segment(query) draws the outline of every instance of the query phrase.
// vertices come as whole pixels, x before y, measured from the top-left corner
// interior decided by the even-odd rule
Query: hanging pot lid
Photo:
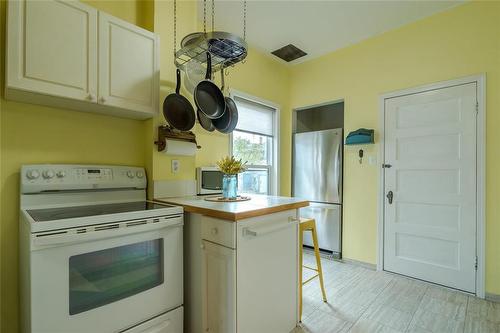
[[[191,33],[185,36],[181,41],[181,47],[186,47],[192,45],[194,45],[197,41],[198,39],[203,38],[204,33],[202,32],[194,32],[196,33]]]

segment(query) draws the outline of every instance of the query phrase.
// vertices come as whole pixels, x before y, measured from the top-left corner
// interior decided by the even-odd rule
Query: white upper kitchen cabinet
[[[95,100],[97,89],[97,10],[81,3],[74,1],[9,1],[8,6],[8,44],[7,86],[11,88],[80,100]]]
[[[99,11],[77,1],[49,0],[45,1],[27,0],[12,0],[8,2],[7,43],[6,98],[23,102],[46,105],[75,110],[94,112],[129,118],[144,119],[153,117],[158,108],[159,75],[158,56],[158,37],[153,33]]]
[[[156,88],[159,84],[158,79],[158,39],[155,34],[109,15],[99,11],[99,103],[116,107],[136,110],[140,112],[151,113],[156,110],[158,96]]]

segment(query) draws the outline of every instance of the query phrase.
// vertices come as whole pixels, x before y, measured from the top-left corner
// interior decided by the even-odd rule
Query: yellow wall
[[[345,99],[345,126],[347,131],[362,127],[379,129],[378,114],[378,97],[383,93],[439,81],[452,79],[479,73],[487,72],[487,237],[486,292],[500,294],[500,213],[497,202],[500,195],[500,157],[498,153],[500,112],[500,2],[476,2],[469,3],[398,29],[292,68],[291,77],[290,104],[293,108],[338,99]],[[359,165],[355,150],[346,147],[344,170],[344,230],[343,249],[345,257],[376,264],[378,168],[367,164]],[[368,153],[376,156],[379,147],[377,143]]]
[[[363,127],[378,128],[378,97],[381,93],[482,72],[487,72],[488,95],[487,228],[487,292],[500,294],[500,217],[494,201],[500,195],[500,177],[493,172],[500,167],[500,158],[491,142],[500,142],[500,134],[495,133],[495,125],[499,123],[500,95],[496,93],[500,87],[500,2],[474,2],[434,16],[306,63],[290,68],[252,49],[246,63],[231,70],[226,82],[229,87],[279,104],[281,109],[280,193],[288,196],[290,192],[291,130],[291,109],[345,98],[345,121],[347,130]],[[196,125],[195,130],[202,148],[195,157],[175,157],[181,160],[181,172],[175,175],[170,172],[171,157],[156,152],[153,143],[157,125],[165,122],[162,116],[146,121],[129,120],[5,101],[2,97],[0,103],[0,204],[0,260],[1,278],[0,327],[3,332],[16,332],[18,325],[18,241],[18,172],[20,165],[27,163],[96,163],[124,164],[146,166],[150,180],[173,179],[194,179],[194,166],[211,164],[228,151],[228,136],[217,133],[208,134]],[[355,149],[346,148],[345,157],[344,255],[349,258],[372,263],[376,262],[377,167],[358,163]],[[162,98],[172,91],[174,84],[174,67],[172,63],[172,3],[168,1],[97,1],[86,2],[109,13],[159,33],[161,40],[161,88]],[[197,30],[195,1],[178,1],[178,37]],[[0,44],[2,61],[0,77],[3,82],[4,33],[2,29]],[[5,2],[1,0],[0,17],[3,25],[5,21]],[[366,149],[367,155],[377,155],[378,144]]]
[[[0,121],[1,187],[0,226],[1,300],[1,317],[0,331],[5,332],[18,332],[18,251],[19,169],[22,164],[37,163],[103,163],[144,166],[146,150],[143,143],[145,134],[145,122],[52,108],[8,101],[3,99],[3,85],[2,83],[0,103]],[[139,23],[137,16],[139,5],[134,1],[93,1],[89,4],[135,24],[140,24],[145,27],[152,27],[152,23],[148,23],[148,17],[144,16]],[[3,60],[5,47],[4,23],[5,19],[5,2],[1,1],[1,16],[2,31],[0,44],[2,59],[2,69],[0,75],[3,84],[4,78]],[[141,5],[151,5],[141,1]]]

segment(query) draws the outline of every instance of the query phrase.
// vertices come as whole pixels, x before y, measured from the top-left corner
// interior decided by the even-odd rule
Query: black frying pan
[[[196,87],[194,93],[194,99],[197,107],[207,118],[212,119],[216,119],[220,117],[224,114],[226,106],[225,103],[224,95],[214,82],[211,81],[211,57],[209,52],[207,52],[207,70],[205,80],[201,81]]]
[[[206,130],[210,132],[213,132],[215,129],[214,124],[213,126],[212,120],[208,118],[199,110],[198,108],[197,113],[198,120],[201,126]]]
[[[177,69],[176,74],[177,78],[176,89],[175,93],[169,94],[165,99],[163,103],[163,113],[165,118],[170,125],[176,129],[183,131],[188,131],[193,128],[196,118],[193,107],[189,101],[183,96],[179,94],[181,81],[180,75],[180,71],[181,70]]]
[[[229,97],[225,97],[226,109],[225,113],[221,117],[217,119],[212,120],[214,127],[220,132],[226,134],[231,133],[235,128],[237,124],[238,120],[238,112],[237,107],[233,99]],[[224,89],[224,69],[221,69],[221,78],[222,92]]]

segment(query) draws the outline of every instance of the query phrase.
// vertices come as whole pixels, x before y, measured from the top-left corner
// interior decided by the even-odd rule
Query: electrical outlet
[[[174,173],[178,173],[180,169],[180,161],[175,159],[171,161],[171,172]]]

